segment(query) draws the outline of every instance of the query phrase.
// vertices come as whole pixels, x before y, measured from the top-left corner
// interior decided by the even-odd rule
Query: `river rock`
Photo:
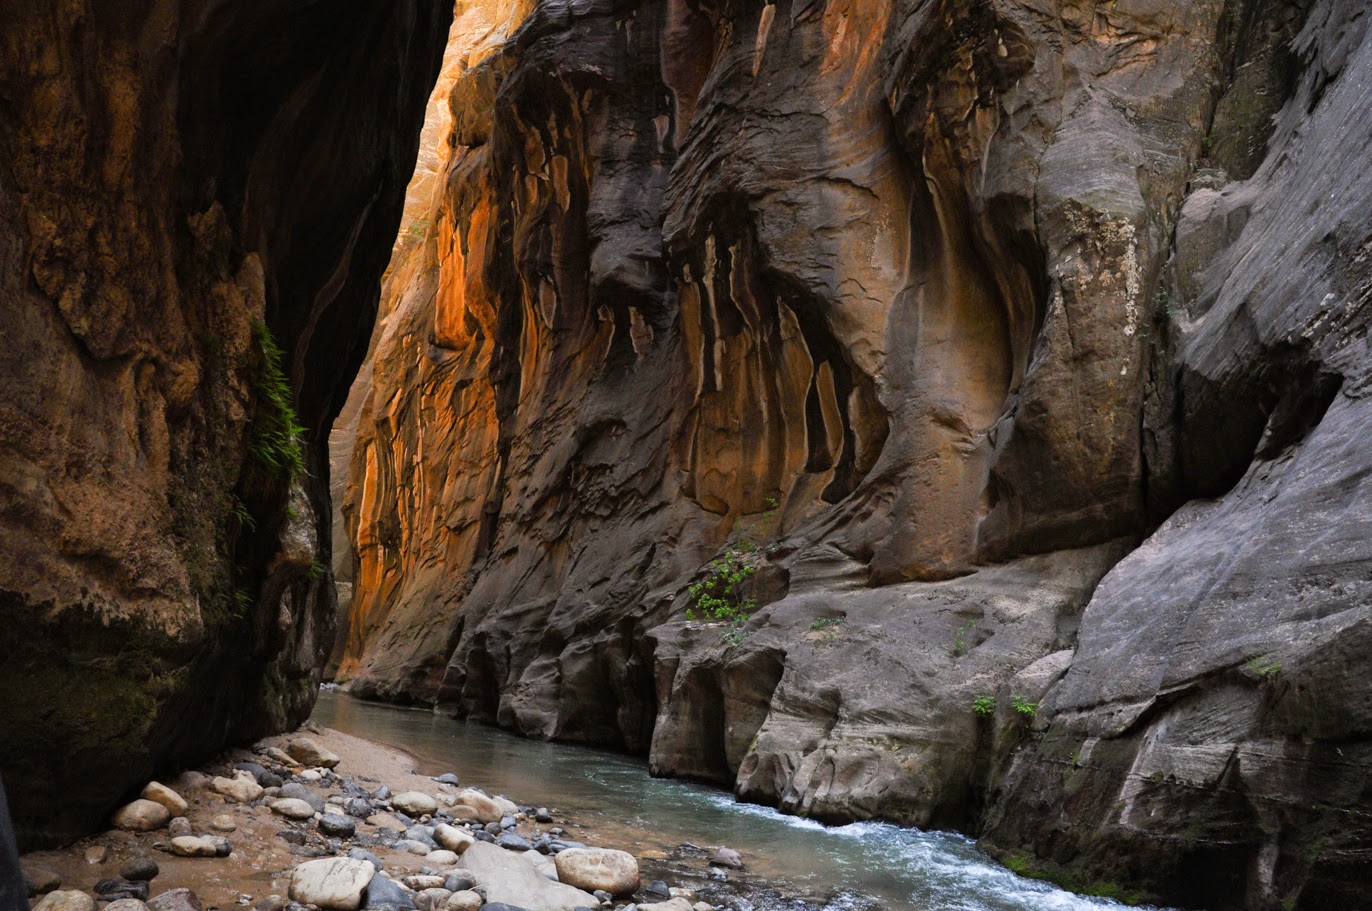
[[[364,896],[364,907],[373,911],[409,911],[415,907],[411,893],[399,884],[383,875],[376,875],[368,886]]]
[[[426,856],[431,852],[431,847],[423,842],[407,839],[403,839],[395,843],[392,847],[395,851],[405,852],[419,856]]]
[[[21,858],[20,864],[22,877],[29,897],[50,892],[61,887],[61,875],[56,869],[33,858]]]
[[[497,837],[497,845],[508,850],[519,851],[528,851],[533,850],[532,845],[527,839],[515,832],[511,831],[505,831]]]
[[[413,817],[431,815],[437,811],[438,805],[434,798],[427,794],[416,791],[410,791],[395,795],[391,800],[392,806],[404,813]]]
[[[248,772],[238,771],[230,778],[219,776],[212,779],[211,788],[218,793],[240,803],[251,803],[263,795],[264,790]]]
[[[672,896],[669,888],[665,882],[661,880],[654,880],[644,890],[646,895],[651,898],[670,899]]]
[[[452,892],[446,903],[446,911],[477,911],[483,907],[484,900],[479,893],[468,890]]]
[[[148,856],[139,856],[131,859],[120,870],[120,876],[127,880],[136,880],[149,881],[155,878],[160,872],[159,867],[155,860]]]
[[[308,861],[297,866],[292,872],[289,893],[293,900],[333,911],[355,911],[361,906],[363,893],[375,876],[375,868],[370,863],[349,858],[334,857]]]
[[[183,857],[218,857],[218,849],[216,843],[207,838],[192,836],[179,836],[171,839],[170,846],[171,853]]]
[[[334,837],[347,838],[354,836],[356,829],[356,824],[351,817],[326,812],[319,820],[317,824],[320,831],[326,835]]]
[[[32,911],[95,911],[97,904],[94,898],[84,892],[73,890],[55,890],[47,893],[41,901],[34,907]]]
[[[91,845],[85,849],[84,856],[86,863],[90,865],[99,865],[104,863],[108,859],[109,853],[109,848],[105,845]]]
[[[476,884],[476,880],[469,870],[459,869],[448,874],[444,882],[444,887],[452,892],[471,891]]]
[[[434,887],[417,891],[413,898],[414,904],[419,911],[432,911],[443,908],[452,893],[441,887]]]
[[[447,850],[460,854],[476,840],[468,831],[446,824],[440,824],[434,828],[433,838],[438,845]]]
[[[683,898],[674,898],[664,902],[641,904],[637,905],[638,911],[694,911],[692,904],[687,900]]]
[[[537,911],[574,911],[578,908],[596,908],[599,904],[590,893],[562,883],[550,881],[524,856],[483,842],[478,842],[469,847],[463,856],[464,863],[475,877],[479,887],[485,891],[488,900]]]
[[[150,911],[203,911],[203,906],[197,894],[189,888],[177,888],[163,892],[146,903]]]
[[[113,900],[105,907],[105,911],[146,911],[147,906],[142,900],[131,897],[124,897]]]
[[[721,847],[710,860],[710,864],[727,867],[735,869],[742,869],[744,865],[742,858],[738,851],[727,847]]]
[[[189,804],[183,797],[171,788],[156,781],[151,781],[146,785],[141,794],[141,798],[159,803],[168,809],[173,817],[185,816],[189,809]]]
[[[350,816],[364,820],[368,819],[373,814],[374,809],[370,801],[364,798],[358,797],[350,797],[344,801],[343,807],[345,812]]]
[[[449,850],[442,849],[431,851],[426,857],[426,861],[431,864],[439,866],[453,866],[459,862],[459,858],[458,854]]]
[[[146,832],[165,827],[172,817],[171,813],[163,804],[150,800],[140,798],[120,808],[111,819],[115,827],[127,831]]]
[[[316,741],[307,737],[298,737],[291,740],[287,745],[286,749],[290,756],[305,766],[332,769],[340,763],[340,757],[319,745]]]
[[[505,809],[494,799],[474,789],[466,789],[458,794],[455,799],[454,810],[460,807],[464,807],[471,811],[476,820],[484,824],[497,823],[505,814]]]
[[[221,814],[213,818],[210,825],[215,830],[221,832],[234,832],[237,828],[237,824],[232,816],[225,814]]]
[[[377,871],[384,869],[384,864],[376,855],[371,852],[359,847],[352,847],[348,853],[348,857],[352,859],[368,862],[372,864]]]
[[[169,834],[172,838],[193,835],[193,829],[189,819],[183,816],[179,816],[170,820],[167,827]]]
[[[327,803],[324,797],[312,788],[297,782],[289,782],[281,786],[278,796],[285,798],[302,800],[309,804],[315,812],[323,812]]]
[[[600,848],[566,850],[555,855],[554,862],[558,876],[561,882],[589,891],[602,890],[616,896],[630,895],[640,888],[640,874],[637,861],[633,855],[622,851]]]
[[[433,780],[439,783],[455,786],[460,785],[459,777],[454,773],[446,773],[436,777]]]
[[[254,906],[254,911],[284,911],[287,903],[283,896],[273,894],[265,897],[259,901]]]
[[[297,798],[278,798],[270,802],[270,808],[273,812],[294,820],[307,820],[313,818],[316,811],[308,802]]]
[[[108,878],[100,880],[95,883],[94,890],[102,899],[107,901],[122,898],[133,898],[141,901],[147,899],[150,893],[150,885],[147,881],[139,880],[129,880],[122,878]]]

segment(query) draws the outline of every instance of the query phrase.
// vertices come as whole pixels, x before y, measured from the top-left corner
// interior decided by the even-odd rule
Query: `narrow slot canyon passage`
[[[891,911],[1101,909],[1120,903],[1214,911],[1369,907],[1372,611],[1372,347],[1372,48],[1364,10],[1338,0],[1191,0],[1170,4],[932,0],[75,0],[0,9],[0,554],[0,775],[13,823],[0,831],[0,911],[192,911],[250,905],[257,911]]]

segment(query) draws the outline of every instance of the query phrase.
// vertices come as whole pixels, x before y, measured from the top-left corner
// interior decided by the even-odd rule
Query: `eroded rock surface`
[[[74,838],[96,825],[121,796],[170,761],[211,754],[226,743],[300,721],[311,706],[332,634],[333,589],[328,576],[328,471],[319,446],[366,347],[382,271],[399,221],[425,100],[438,67],[452,6],[432,0],[380,4],[191,0],[158,3],[6,3],[0,20],[0,438],[0,608],[8,631],[0,664],[0,765],[25,844]],[[293,401],[307,444],[294,485],[280,468],[283,415],[272,398]],[[280,348],[280,376],[270,376],[270,336]]]
[[[423,702],[538,736],[604,743],[648,753],[656,771],[717,779],[749,798],[827,819],[882,818],[982,832],[993,850],[1083,888],[1138,889],[1167,901],[1276,907],[1347,903],[1367,850],[1368,629],[1367,370],[1372,60],[1365,13],[1352,4],[1268,0],[1129,3],[921,0],[545,2],[491,55],[460,66],[451,88],[452,145],[421,242],[392,274],[358,424],[347,513],[357,564],[354,610],[341,672],[359,693]],[[728,548],[758,568],[746,585],[761,608],[740,628],[686,622],[690,585]]]

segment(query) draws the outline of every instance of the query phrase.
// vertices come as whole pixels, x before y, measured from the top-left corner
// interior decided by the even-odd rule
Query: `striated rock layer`
[[[1005,0],[543,1],[493,56],[460,66],[451,93],[451,151],[420,242],[392,272],[360,414],[346,514],[356,554],[356,596],[340,672],[358,693],[421,702],[537,736],[608,744],[649,754],[654,771],[724,782],[747,798],[825,819],[879,818],[964,829],[1019,866],[1083,888],[1212,907],[1356,907],[1372,853],[1372,681],[1358,669],[1372,656],[1368,298],[1372,272],[1372,45],[1362,9],[1332,0],[1185,0],[1175,3]],[[757,569],[746,585],[761,607],[740,629],[686,621],[689,591],[722,551]]]
[[[299,721],[311,708],[333,623],[328,561],[328,470],[319,447],[366,348],[383,267],[398,224],[427,92],[437,72],[452,5],[426,0],[387,3],[188,0],[158,4],[79,0],[61,3],[6,3],[0,13],[0,522],[0,606],[8,633],[0,660],[0,765],[23,841],[30,845],[68,839],[95,827],[112,804],[160,768]],[[304,431],[303,473],[292,468],[290,400]]]

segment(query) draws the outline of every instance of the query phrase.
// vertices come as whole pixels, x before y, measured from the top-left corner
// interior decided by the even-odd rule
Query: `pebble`
[[[155,878],[160,872],[159,866],[153,858],[146,856],[140,856],[132,859],[123,866],[120,871],[120,876],[127,880],[149,881]]]
[[[255,911],[283,911],[286,906],[286,900],[281,896],[276,894],[272,894],[260,900],[254,907]]]
[[[224,832],[234,832],[237,828],[237,824],[233,818],[227,814],[223,814],[215,817],[211,822],[211,827],[217,831]]]
[[[306,833],[296,830],[283,830],[277,833],[280,838],[289,843],[296,845],[304,845],[307,840]]]
[[[416,874],[405,877],[402,881],[404,885],[413,890],[420,891],[427,889],[444,888],[445,877],[436,875],[430,875]]]
[[[389,800],[392,795],[392,790],[387,786],[383,785],[371,793],[372,799],[379,801],[384,801]]]
[[[189,836],[193,835],[193,830],[189,819],[184,816],[177,816],[170,820],[168,827],[169,834],[174,838],[184,836]]]
[[[652,898],[666,900],[671,898],[671,894],[666,882],[659,880],[655,880],[650,883],[644,891],[647,896]]]
[[[118,878],[108,878],[97,881],[94,886],[94,891],[108,901],[120,898],[134,898],[140,900],[146,900],[150,894],[150,885],[147,881]]]
[[[476,881],[469,871],[463,870],[458,870],[449,874],[444,881],[444,887],[450,891],[456,893],[472,890],[476,886]]]
[[[426,856],[431,850],[428,846],[421,842],[410,840],[397,841],[393,846],[394,851],[406,852],[420,856]]]
[[[344,809],[347,814],[356,818],[365,820],[373,814],[373,808],[371,803],[366,799],[359,797],[347,798],[343,805]]]
[[[126,831],[143,832],[153,831],[165,827],[172,817],[171,811],[160,803],[150,800],[141,798],[122,807],[113,815],[112,822],[115,827]]]
[[[151,781],[145,787],[141,794],[141,798],[153,801],[162,805],[175,817],[185,816],[189,809],[189,804],[181,795],[171,788],[156,781]]]
[[[108,847],[103,845],[94,845],[87,848],[84,853],[86,863],[92,865],[98,865],[103,863],[107,860],[109,853]]]
[[[496,842],[500,847],[510,850],[526,851],[533,850],[531,843],[522,836],[514,832],[507,831],[500,835]]]
[[[144,902],[136,898],[124,897],[126,898],[118,898],[110,902],[106,907],[105,911],[146,911],[147,907]]]
[[[547,807],[541,807],[536,809],[534,816],[536,821],[540,823],[549,823],[553,821],[553,817]]]

